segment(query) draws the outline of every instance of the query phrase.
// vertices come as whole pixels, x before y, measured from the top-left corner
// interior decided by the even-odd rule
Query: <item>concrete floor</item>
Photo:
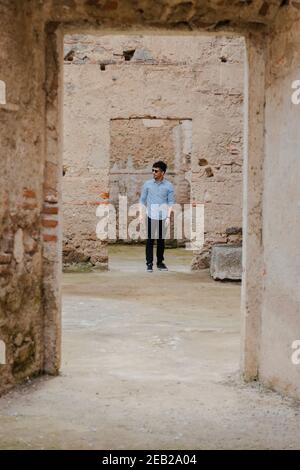
[[[105,272],[64,275],[63,320],[63,356],[61,376],[40,378],[13,391],[0,399],[0,449],[243,449],[300,448],[300,404],[265,390],[257,384],[247,385],[240,381],[238,372],[239,350],[239,323],[240,285],[235,283],[218,283],[211,280],[207,272],[189,272],[190,253],[180,249],[167,250],[168,273],[144,271],[143,247],[111,247],[111,271]]]

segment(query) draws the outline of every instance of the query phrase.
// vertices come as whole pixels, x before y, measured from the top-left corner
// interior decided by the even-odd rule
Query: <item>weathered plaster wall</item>
[[[242,153],[243,111],[243,78],[244,44],[242,39],[225,37],[161,36],[66,36],[65,43],[64,164],[65,174],[63,181],[64,205],[64,252],[66,261],[90,261],[94,264],[106,260],[106,247],[96,240],[95,231],[96,222],[95,209],[104,196],[115,189],[109,179],[109,168],[114,166],[117,139],[123,160],[133,154],[134,167],[139,170],[144,167],[143,181],[152,176],[147,155],[152,155],[152,159],[170,159],[170,176],[172,180],[173,162],[168,147],[169,138],[163,134],[166,126],[156,133],[155,142],[136,129],[137,136],[131,135],[132,145],[120,131],[114,130],[116,124],[110,126],[110,120],[144,117],[162,119],[191,120],[188,154],[191,158],[187,167],[183,151],[180,164],[186,169],[186,183],[190,182],[192,202],[205,203],[205,219],[206,241],[205,255],[195,259],[195,266],[206,267],[208,263],[207,251],[213,242],[239,242],[242,223]],[[175,189],[180,202],[180,181],[175,177]],[[173,149],[173,161],[177,154]],[[151,151],[153,144],[157,153]]]
[[[37,24],[33,33],[30,22],[26,21],[26,11],[19,8],[19,2],[1,2],[0,11],[1,50],[0,71],[0,79],[6,82],[6,104],[0,105],[0,138],[1,144],[0,173],[1,177],[0,190],[1,203],[0,216],[0,339],[5,343],[6,357],[6,365],[0,365],[0,392],[7,389],[13,384],[41,371],[43,367],[44,342],[43,337],[42,243],[40,229],[43,204],[43,187],[44,117],[44,94],[43,90],[44,70],[43,56],[41,52],[44,46],[43,26]]]
[[[270,36],[268,44],[268,62],[266,88],[266,149],[264,168],[263,217],[264,279],[262,312],[260,361],[259,376],[269,386],[284,393],[300,397],[300,365],[293,364],[291,359],[293,351],[292,344],[295,340],[300,340],[300,151],[299,138],[300,104],[293,104],[291,97],[293,92],[292,83],[296,80],[300,80],[300,14],[294,11],[290,18],[293,23],[287,23],[288,17],[278,18],[278,24]]]
[[[265,78],[266,56],[266,36],[252,31],[247,35],[246,42],[245,81],[244,79],[245,91],[244,138],[243,189],[243,234],[244,238],[242,260],[243,267],[242,284],[242,300],[241,304],[242,310],[241,347],[241,370],[246,380],[258,379],[261,318],[262,286],[263,271],[262,266],[263,249],[262,236],[262,209],[264,152],[265,144]]]

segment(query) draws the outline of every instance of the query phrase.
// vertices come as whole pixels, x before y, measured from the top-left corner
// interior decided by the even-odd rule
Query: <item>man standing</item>
[[[164,252],[166,231],[170,223],[170,216],[174,202],[174,189],[172,183],[165,179],[164,175],[167,169],[167,165],[162,161],[154,162],[152,169],[153,179],[147,180],[143,186],[140,199],[141,209],[140,213],[142,218],[142,209],[146,206],[147,220],[146,262],[148,272],[153,272],[153,251],[154,239],[157,239],[157,268],[162,271],[167,271],[168,269],[164,262]]]

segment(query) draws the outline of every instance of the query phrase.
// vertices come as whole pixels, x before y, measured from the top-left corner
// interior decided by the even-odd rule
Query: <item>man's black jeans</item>
[[[154,241],[156,238],[157,244],[157,249],[156,253],[157,259],[157,264],[162,263],[164,259],[165,239],[166,228],[165,225],[165,220],[158,220],[152,219],[148,217],[147,220],[147,230],[146,253],[146,264],[153,264],[153,251]]]

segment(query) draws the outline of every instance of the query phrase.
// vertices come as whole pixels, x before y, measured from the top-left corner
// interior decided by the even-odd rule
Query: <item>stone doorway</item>
[[[108,244],[98,241],[95,234],[96,219],[95,212],[98,205],[111,203],[117,207],[119,193],[124,194],[130,188],[130,203],[137,202],[142,181],[150,176],[149,168],[160,152],[169,163],[168,175],[175,183],[178,203],[205,204],[205,246],[202,252],[194,254],[193,269],[209,268],[210,249],[214,243],[234,243],[239,235],[232,234],[232,227],[240,234],[242,223],[242,178],[244,41],[237,37],[214,37],[130,35],[111,36],[73,35],[65,36],[64,57],[64,114],[65,128],[63,192],[64,225],[63,250],[65,263],[101,268],[108,267]]]
[[[170,113],[168,112],[166,117],[162,114],[166,114],[166,111],[157,116],[157,114],[134,112],[130,119],[134,119],[133,123],[137,123],[140,125],[143,121],[143,126],[146,127],[145,125],[152,125],[156,119],[156,124],[162,122],[168,122],[168,125],[172,127],[175,123],[178,124],[178,128],[182,130],[185,129],[186,137],[191,131],[191,129],[197,129],[199,134],[196,134],[196,147],[201,141],[201,136],[205,142],[209,142],[211,144],[210,134],[205,126],[199,127],[199,122],[203,122],[203,116],[199,115],[198,102],[193,100],[192,95],[189,95],[187,100],[185,95],[180,96],[181,102],[186,102],[186,106],[181,114],[178,112],[178,108],[176,108],[177,112]],[[107,170],[109,166],[108,162],[107,157],[110,153],[104,153],[105,157],[104,160],[96,159],[100,170],[101,178],[98,175],[96,180],[101,181],[103,191],[99,193],[99,188],[95,188],[92,192],[95,194],[97,191],[97,200],[92,199],[94,194],[89,194],[86,200],[83,205],[85,210],[86,207],[89,207],[92,218],[94,217],[95,207],[102,200],[105,205],[107,200],[110,196],[109,191],[109,174]],[[197,158],[193,160],[193,155],[192,155],[191,162],[189,160],[189,155],[191,151],[191,138],[190,134],[187,140],[186,138],[185,146],[189,147],[189,149],[184,151],[187,158],[185,163],[193,170],[193,166],[197,165],[200,170],[199,175],[203,175],[207,178],[211,179],[211,168],[207,167],[203,173],[203,166],[206,167],[203,162],[204,162],[205,158]],[[61,115],[59,112],[59,108],[57,108],[58,102],[51,102],[50,111],[47,115],[50,120],[54,119],[55,115],[52,111],[57,111],[56,117],[59,121],[61,119]],[[109,128],[107,128],[104,134],[97,134],[101,137],[98,143],[103,142],[102,149],[106,152],[108,141],[107,136],[109,136]],[[126,122],[127,117],[120,116],[120,112],[121,111],[117,110],[117,116],[111,118],[110,122],[114,122],[114,125],[118,124],[122,121]],[[197,71],[193,71],[188,68],[186,72],[188,77],[192,80],[191,83],[197,79]],[[49,38],[48,47],[50,48],[55,47],[57,36],[50,34]],[[59,303],[59,297],[54,296],[50,299],[50,304],[53,303],[53,299],[55,300],[53,307],[53,311],[56,315],[58,309],[55,303],[57,300]],[[57,142],[53,145],[51,134],[49,134],[49,145],[50,155],[55,149]],[[49,253],[49,265],[50,269],[49,271],[50,277],[52,270],[51,266],[52,264],[52,259],[54,262],[54,253],[51,249],[51,253]],[[235,99],[235,92],[231,93],[226,92],[230,101],[233,96],[233,106],[236,106],[237,103]],[[220,92],[217,90],[213,92],[212,99],[213,103],[215,99],[219,100],[218,96],[220,95]],[[53,335],[53,324],[51,327],[52,320],[50,315],[48,320],[49,322],[49,334]],[[107,65],[103,68],[100,63],[100,67],[97,68],[102,73],[106,73],[109,68]],[[194,106],[193,110],[193,116],[187,117],[192,104]],[[68,168],[63,168],[64,178],[68,175]],[[195,146],[195,142],[192,136],[192,149],[193,147],[192,154],[194,152]],[[235,43],[236,39],[237,38],[233,38],[233,43],[241,47],[241,43],[239,42]],[[218,59],[221,64],[227,63],[225,62],[223,55],[220,60]],[[197,198],[197,191],[194,193],[192,193],[192,199]],[[90,100],[89,104],[90,110],[95,103]],[[74,187],[75,191],[75,195],[79,194],[77,190],[76,181]],[[50,356],[48,356],[48,351],[45,357],[56,357],[49,351]],[[220,45],[221,49],[225,49],[221,39]],[[115,107],[114,100],[111,103],[112,109]],[[221,105],[220,105],[217,111],[220,116]],[[149,103],[153,103],[153,96],[151,96]],[[81,107],[77,109],[80,116],[80,110],[85,109]],[[59,286],[57,283],[57,292],[61,292]],[[223,81],[224,77],[223,71],[220,76]],[[93,91],[92,87],[89,88],[89,93],[92,93]],[[115,81],[115,75],[111,75],[113,81]],[[55,341],[51,343],[51,347],[55,346]],[[157,82],[152,81],[154,88]],[[198,117],[198,121],[194,122],[194,118]],[[45,275],[45,281],[47,278],[47,269]],[[46,335],[48,330],[48,326],[46,324]],[[68,59],[68,52],[64,59]],[[105,245],[102,244],[101,249],[105,248]],[[144,107],[146,103],[142,103],[142,107]],[[139,106],[139,102],[137,99],[137,106]],[[49,66],[53,67],[50,61]],[[59,278],[57,276],[57,282],[59,282]],[[57,326],[57,320],[55,319],[55,323]],[[173,104],[169,105],[172,109]],[[210,45],[216,45],[212,42]],[[219,144],[219,141],[216,141],[216,144]],[[51,199],[51,190],[49,196]],[[56,288],[55,287],[52,282],[52,287]],[[60,74],[61,79],[64,77]],[[217,169],[221,169],[220,165]],[[197,184],[195,184],[195,188],[197,188]],[[180,95],[177,95],[178,100]],[[81,102],[78,102],[79,107]],[[57,65],[62,63],[60,61]],[[223,119],[221,117],[221,121],[223,122]],[[105,253],[104,255],[104,262],[105,260]],[[220,39],[216,40],[220,42]],[[206,89],[205,93],[206,95],[207,91]],[[127,110],[126,112],[127,116],[128,114]],[[50,123],[49,123],[51,128],[51,121]],[[154,129],[158,129],[155,126]],[[47,184],[46,186],[46,192],[47,190]],[[106,263],[107,261],[107,255],[106,257]],[[55,265],[55,271],[57,268]],[[160,100],[158,98],[158,103]],[[201,130],[200,135],[199,130]],[[47,249],[45,251],[47,254]],[[207,41],[207,38],[204,40]],[[80,75],[77,76],[80,78]],[[166,86],[166,83],[163,85]],[[51,74],[49,77],[51,78]],[[71,84],[67,85],[67,87]],[[171,114],[171,118],[169,117]]]

